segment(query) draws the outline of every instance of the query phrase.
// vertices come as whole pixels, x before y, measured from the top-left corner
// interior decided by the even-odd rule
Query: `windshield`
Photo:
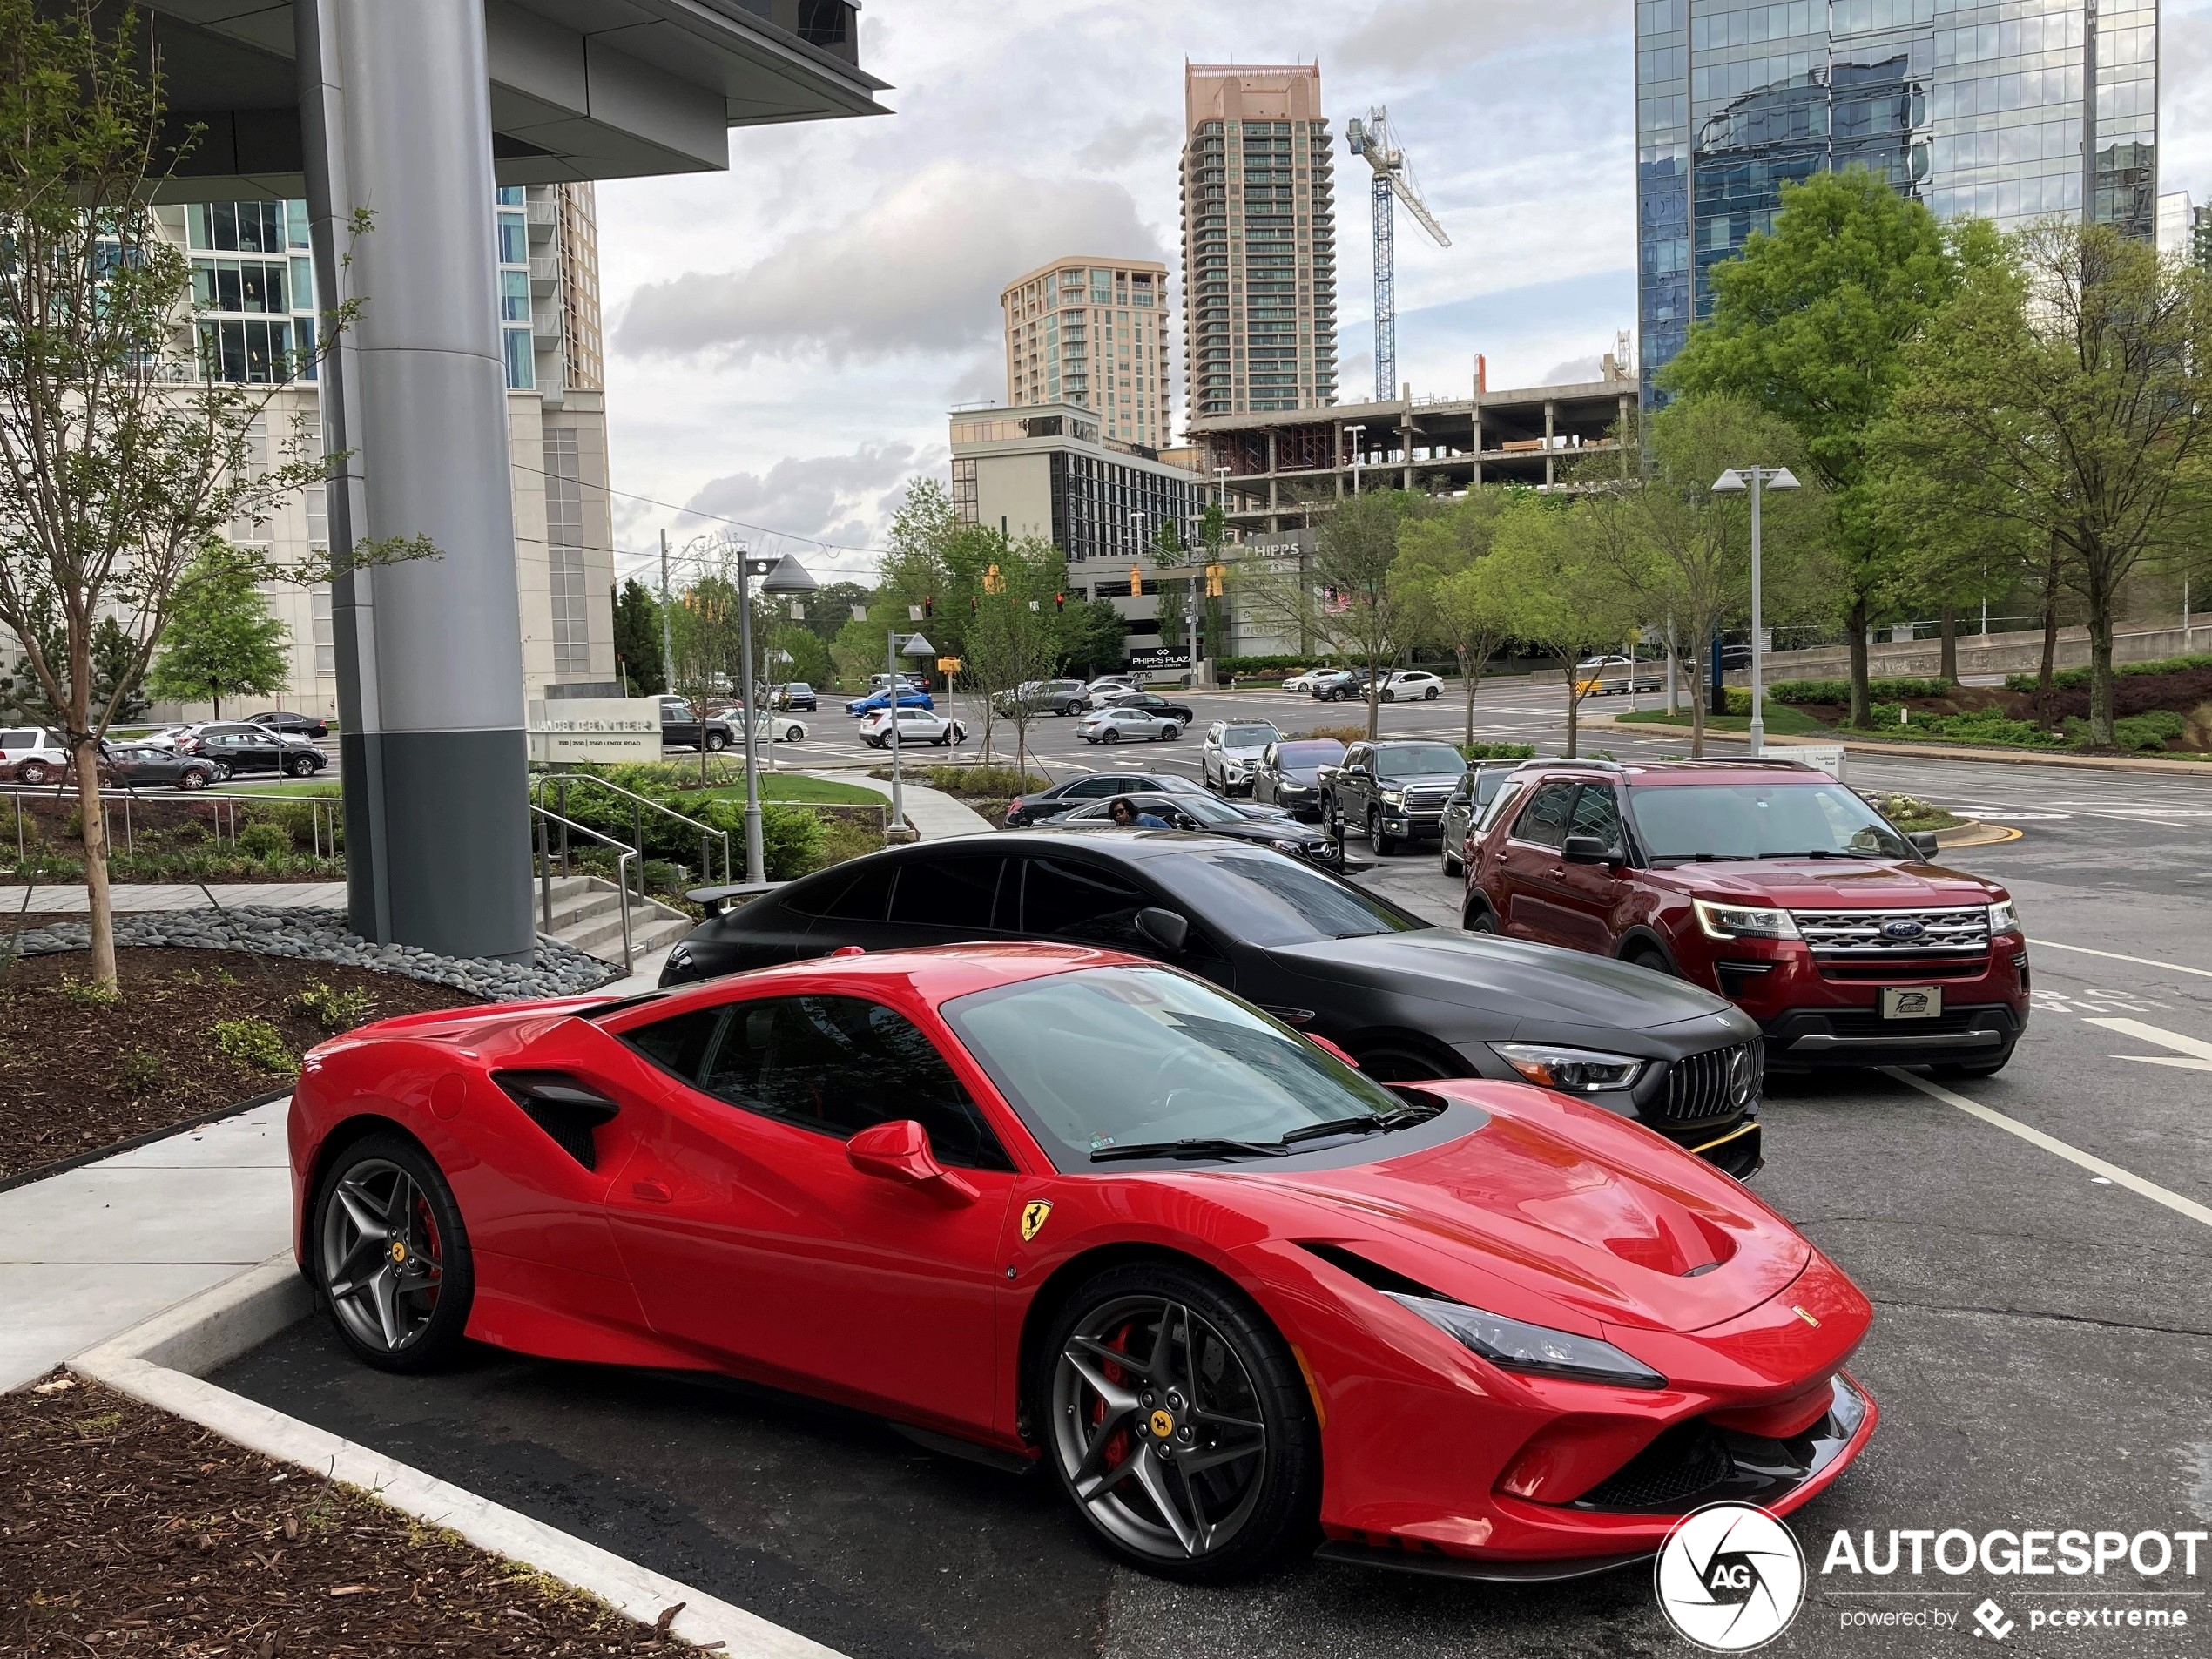
[[[1376,753],[1377,775],[1386,779],[1445,773],[1456,774],[1464,770],[1466,763],[1456,749],[1444,744],[1432,744],[1380,749]]]
[[[1275,752],[1277,766],[1287,769],[1310,770],[1322,765],[1337,763],[1342,759],[1345,752],[1345,745],[1333,740],[1283,742],[1278,745]]]
[[[1279,735],[1276,728],[1269,725],[1232,725],[1224,729],[1221,739],[1222,746],[1232,748],[1263,748],[1268,744],[1276,740]]]
[[[1801,854],[1904,859],[1914,856],[1912,847],[1856,794],[1838,784],[1746,782],[1631,787],[1629,792],[1635,823],[1646,851],[1654,860],[1715,858],[1750,859]]]
[[[1091,1169],[1095,1152],[1201,1137],[1270,1143],[1312,1125],[1392,1114],[1406,1103],[1279,1024],[1207,985],[1161,968],[1088,968],[968,995],[944,1003],[941,1014],[1058,1166],[1064,1170]]]
[[[1273,851],[1227,846],[1195,846],[1147,862],[1145,872],[1226,935],[1261,947],[1286,946],[1420,929],[1430,926],[1362,889]]]

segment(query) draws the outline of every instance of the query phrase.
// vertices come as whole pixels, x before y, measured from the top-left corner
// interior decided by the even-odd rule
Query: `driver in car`
[[[1109,810],[1111,819],[1119,827],[1170,828],[1166,820],[1154,813],[1137,810],[1127,796],[1115,798]]]

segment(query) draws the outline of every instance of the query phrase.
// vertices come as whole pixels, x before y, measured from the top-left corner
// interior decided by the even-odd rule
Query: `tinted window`
[[[992,926],[994,905],[1003,860],[996,857],[908,860],[903,864],[890,912],[890,920],[895,923],[957,929],[971,933],[987,932]]]
[[[1272,764],[1285,768],[1305,769],[1338,762],[1345,757],[1344,745],[1332,740],[1302,740],[1278,744],[1273,751]]]
[[[1022,928],[1028,934],[1148,954],[1157,948],[1136,930],[1133,921],[1137,911],[1153,905],[1157,900],[1105,869],[1081,863],[1037,859],[1026,866]]]
[[[881,921],[885,919],[894,880],[898,868],[888,860],[870,860],[860,861],[849,885],[823,906],[819,914],[826,918],[858,921]]]
[[[0,749],[15,748],[27,748],[36,746],[39,733],[34,730],[0,732]]]
[[[690,1082],[698,1080],[724,1015],[724,1009],[718,1007],[695,1010],[636,1028],[625,1034],[624,1040],[661,1066]]]
[[[1584,785],[1576,800],[1568,830],[1569,835],[1594,837],[1609,848],[1620,846],[1620,822],[1617,803],[1612,790],[1606,786]]]
[[[1217,851],[1199,847],[1152,861],[1149,873],[1222,934],[1260,946],[1280,946],[1417,929],[1428,926],[1361,889],[1273,851],[1223,847]]]
[[[1563,845],[1574,796],[1578,786],[1571,782],[1554,781],[1539,788],[1514,826],[1514,838],[1542,846],[1557,846]]]
[[[1118,792],[1118,780],[1111,777],[1096,776],[1080,781],[1066,788],[1062,792],[1064,798],[1081,799],[1097,799]]]

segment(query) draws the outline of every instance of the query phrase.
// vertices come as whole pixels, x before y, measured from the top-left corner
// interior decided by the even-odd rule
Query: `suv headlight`
[[[1404,800],[1404,792],[1399,789],[1386,789],[1381,792],[1380,798],[1385,804],[1395,806],[1402,805]]]
[[[1692,900],[1700,926],[1709,937],[1725,940],[1752,938],[1796,940],[1801,937],[1796,923],[1787,909],[1716,904],[1702,900]]]
[[[1384,1294],[1452,1337],[1471,1351],[1503,1369],[1568,1377],[1622,1386],[1657,1390],[1667,1386],[1664,1376],[1606,1341],[1502,1317],[1467,1305],[1431,1297],[1386,1291]]]
[[[1988,931],[1992,936],[2004,932],[2021,932],[2015,902],[2010,899],[1992,903],[1988,907]]]
[[[1592,1093],[1631,1086],[1646,1062],[1635,1056],[1554,1045],[1512,1042],[1490,1044],[1491,1049],[1529,1082],[1569,1093]]]

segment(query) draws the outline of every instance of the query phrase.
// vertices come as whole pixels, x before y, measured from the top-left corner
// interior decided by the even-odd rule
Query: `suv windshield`
[[[1192,847],[1147,862],[1146,873],[1227,935],[1264,948],[1421,929],[1430,926],[1360,888],[1270,850],[1224,847]]]
[[[1058,1167],[1085,1170],[1107,1150],[1191,1140],[1271,1143],[1312,1126],[1391,1115],[1406,1103],[1271,1020],[1202,982],[1160,968],[1086,968],[953,998],[940,1011]]]
[[[1760,782],[1632,786],[1628,792],[1635,827],[1649,856],[1656,861],[1716,858],[1748,859],[1802,855],[1909,859],[1913,849],[1856,793],[1836,783]]]
[[[1425,744],[1379,749],[1376,752],[1377,775],[1386,779],[1446,773],[1457,774],[1465,769],[1466,763],[1456,749],[1443,744]]]
[[[1220,739],[1221,746],[1233,748],[1263,748],[1280,735],[1272,725],[1231,725],[1224,728]]]

